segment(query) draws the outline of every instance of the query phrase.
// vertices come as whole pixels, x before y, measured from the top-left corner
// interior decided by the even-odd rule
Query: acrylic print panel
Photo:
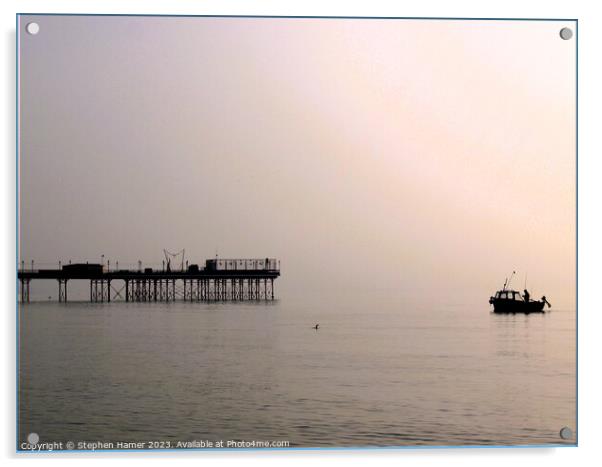
[[[570,445],[576,444],[576,21],[565,20],[471,20],[21,15],[18,19],[18,86],[19,248],[18,449],[140,449]]]

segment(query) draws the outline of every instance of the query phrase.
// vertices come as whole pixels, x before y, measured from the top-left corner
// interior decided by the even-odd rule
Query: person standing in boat
[[[523,297],[525,302],[528,303],[529,303],[530,299],[530,295],[527,289],[526,290],[525,288]]]

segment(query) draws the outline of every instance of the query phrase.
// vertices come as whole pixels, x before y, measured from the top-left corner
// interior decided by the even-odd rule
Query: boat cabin
[[[498,300],[505,300],[524,301],[523,297],[521,296],[520,292],[513,290],[505,290],[501,291],[497,291],[494,298]]]

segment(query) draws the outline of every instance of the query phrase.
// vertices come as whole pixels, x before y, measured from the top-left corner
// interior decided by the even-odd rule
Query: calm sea
[[[187,303],[151,304],[30,303],[20,308],[19,442],[24,442],[32,431],[43,441],[166,442],[174,448],[178,441],[288,441],[292,447],[331,446],[574,444],[559,437],[559,430],[566,426],[575,431],[575,311],[557,310],[541,315],[493,315],[486,302],[482,307],[408,305],[384,295],[367,299],[283,299],[270,303],[209,304]]]

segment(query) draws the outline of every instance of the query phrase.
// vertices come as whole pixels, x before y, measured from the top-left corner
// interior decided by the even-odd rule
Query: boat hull
[[[533,313],[541,313],[545,312],[544,308],[545,304],[543,301],[531,301],[527,303],[522,301],[501,299],[494,299],[490,302],[494,305],[494,313],[522,313],[526,314]]]

